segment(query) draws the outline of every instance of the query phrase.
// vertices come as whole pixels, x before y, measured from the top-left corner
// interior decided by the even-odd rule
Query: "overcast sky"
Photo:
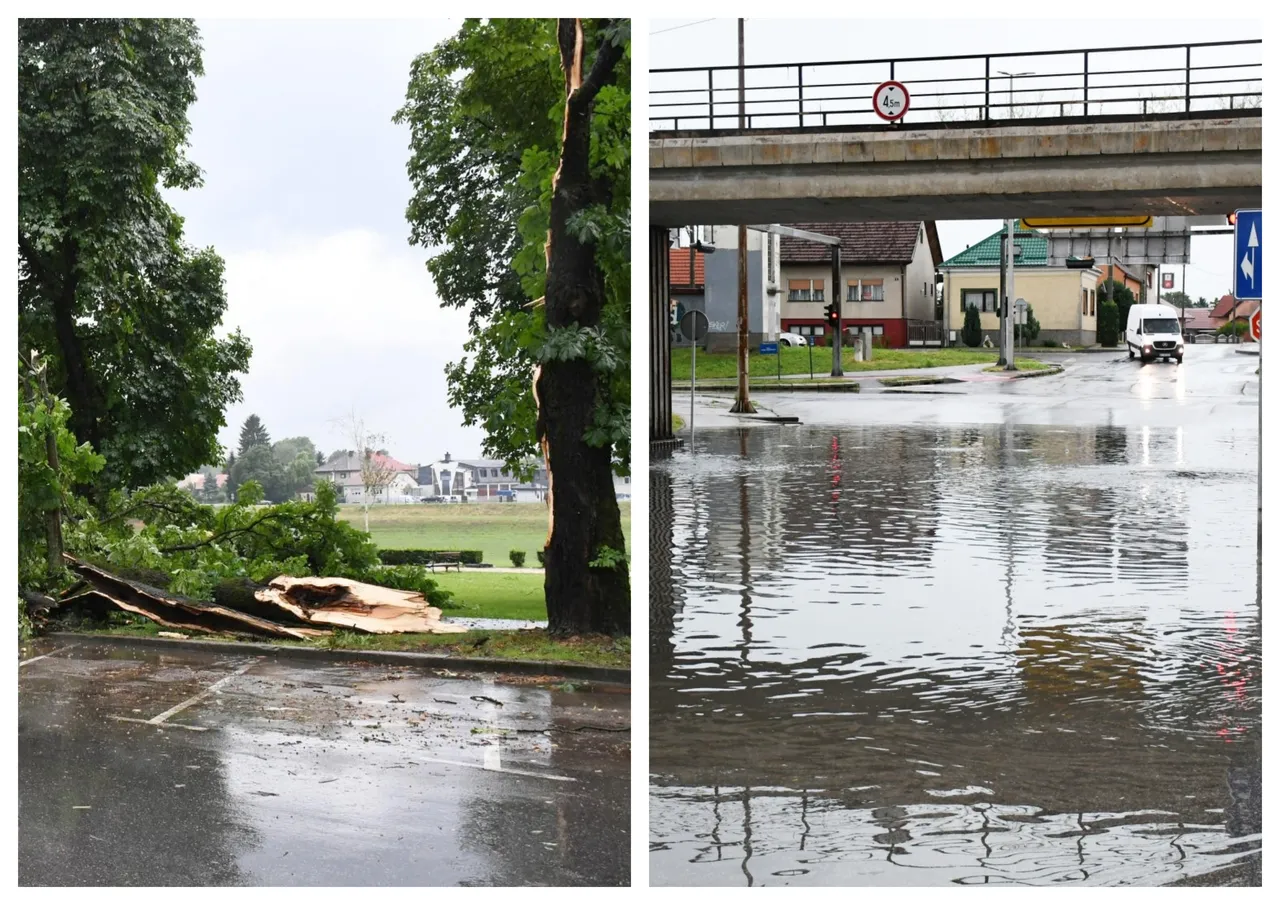
[[[325,452],[352,445],[336,422],[354,410],[371,430],[388,434],[391,453],[405,462],[434,461],[448,451],[455,457],[478,457],[482,433],[462,426],[460,414],[447,407],[443,366],[460,357],[467,334],[465,314],[441,307],[425,265],[427,250],[409,246],[404,210],[411,191],[406,172],[408,130],[390,122],[404,98],[411,60],[459,27],[446,21],[200,21],[205,69],[192,110],[191,158],[206,172],[203,188],[168,196],[186,220],[186,238],[198,247],[213,245],[225,259],[228,308],[224,324],[244,330],[254,348],[242,403],[230,408],[221,440],[229,448],[237,442],[240,424],[250,412],[260,415],[273,439],[306,434]]]
[[[1158,19],[1125,21],[1084,15],[1074,20],[1001,20],[777,19],[747,19],[744,38],[746,64],[865,60],[969,54],[1002,53],[1255,39],[1263,37],[1261,21],[1223,19],[1199,20]],[[737,24],[735,19],[654,19],[649,22],[650,68],[737,65]],[[1230,236],[1193,238],[1190,263],[1186,268],[1186,291],[1190,296],[1214,299],[1232,290],[1232,249]],[[944,221],[938,223],[943,253],[948,258],[999,229],[1000,221]],[[1044,58],[1013,59],[992,68],[1015,72],[1044,72]],[[1170,267],[1175,275],[1175,288],[1182,289],[1182,266]]]

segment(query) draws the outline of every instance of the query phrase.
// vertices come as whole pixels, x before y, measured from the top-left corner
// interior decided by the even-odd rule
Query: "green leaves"
[[[428,265],[443,305],[468,309],[472,334],[462,359],[447,365],[450,404],[462,411],[465,424],[485,430],[484,454],[504,460],[514,471],[528,475],[528,461],[539,456],[532,391],[533,368],[540,362],[586,357],[606,379],[598,400],[592,444],[613,446],[614,467],[623,474],[629,466],[629,422],[617,419],[629,410],[630,234],[630,65],[624,61],[596,97],[591,144],[591,174],[603,189],[601,202],[575,215],[569,229],[582,242],[592,243],[605,280],[607,304],[599,326],[544,335],[545,319],[539,301],[546,291],[546,250],[552,179],[559,161],[564,95],[553,19],[467,20],[457,33],[414,61],[406,101],[395,121],[409,126],[411,154],[407,169],[415,191],[406,213],[412,243],[433,250]],[[583,20],[588,48],[602,41],[629,46],[629,21]]]
[[[138,487],[221,458],[216,439],[227,406],[241,397],[237,375],[247,370],[251,347],[238,331],[220,339],[216,334],[226,308],[222,260],[211,250],[193,250],[182,241],[182,220],[162,198],[161,188],[198,186],[200,171],[185,156],[196,77],[203,73],[195,23],[184,19],[24,19],[19,22],[19,335],[24,348],[39,348],[51,357],[50,389],[71,402],[71,431],[106,457],[97,482],[107,487]]]

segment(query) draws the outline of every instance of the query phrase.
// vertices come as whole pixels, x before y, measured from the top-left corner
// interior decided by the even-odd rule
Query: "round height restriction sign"
[[[887,81],[877,87],[873,96],[873,105],[876,113],[882,118],[889,121],[895,121],[901,119],[908,111],[910,103],[909,93],[904,85],[896,81]]]

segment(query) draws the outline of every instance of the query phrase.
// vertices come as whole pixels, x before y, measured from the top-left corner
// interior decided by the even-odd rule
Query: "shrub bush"
[[[545,567],[545,550],[537,550],[536,555],[537,559],[540,566]]]
[[[482,561],[483,551],[477,550],[445,551],[429,550],[382,549],[378,551],[378,556],[383,565],[427,565],[432,562],[437,554],[445,552],[458,552],[461,563],[471,565],[477,565]]]
[[[1223,324],[1216,331],[1216,335],[1237,336],[1241,336],[1249,331],[1248,325],[1242,321],[1236,321]]]
[[[973,306],[966,306],[964,323],[961,332],[961,341],[970,348],[978,348],[982,343],[982,334],[980,314],[977,308]]]
[[[1104,300],[1098,303],[1097,328],[1097,339],[1100,345],[1107,347],[1117,346],[1119,339],[1119,307],[1114,301]]]
[[[511,550],[509,553],[509,557],[513,567],[518,568],[522,568],[525,562],[526,556],[525,552],[517,550]]]
[[[1051,339],[1044,339],[1042,342],[1042,346],[1046,348],[1057,348],[1058,344],[1057,342]]]

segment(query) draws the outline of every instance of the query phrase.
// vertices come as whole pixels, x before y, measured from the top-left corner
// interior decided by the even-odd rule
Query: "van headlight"
[[[1144,353],[1149,353],[1153,351],[1153,347],[1150,345],[1144,345],[1143,349]]]

